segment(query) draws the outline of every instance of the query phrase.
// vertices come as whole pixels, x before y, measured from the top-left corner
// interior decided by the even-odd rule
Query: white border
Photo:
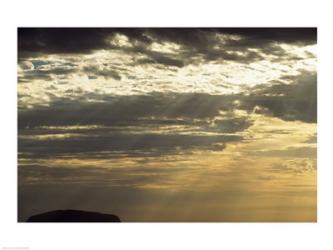
[[[278,249],[332,249],[333,244],[330,238],[332,234],[333,211],[332,198],[332,127],[332,82],[331,78],[332,58],[330,53],[333,42],[329,16],[333,14],[331,1],[282,0],[276,1],[263,0],[257,1],[243,1],[235,0],[226,2],[209,0],[201,1],[172,0],[166,1],[98,1],[71,1],[67,0],[47,1],[14,1],[0,2],[1,34],[0,38],[1,88],[1,127],[0,132],[1,138],[0,195],[0,247],[28,247],[32,250],[85,249],[244,249]],[[298,26],[303,27],[310,26],[319,28],[319,46],[318,69],[319,95],[318,102],[319,110],[318,201],[318,223],[206,223],[188,223],[162,224],[156,223],[128,224],[52,224],[36,225],[16,223],[17,215],[16,200],[17,196],[16,179],[16,125],[17,121],[16,112],[16,30],[18,26],[99,26],[116,27],[147,26],[151,27],[176,26],[259,27]]]

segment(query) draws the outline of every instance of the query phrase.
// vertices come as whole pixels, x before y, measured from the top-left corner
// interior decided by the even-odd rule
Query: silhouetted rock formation
[[[121,222],[118,216],[110,214],[105,214],[93,212],[89,212],[77,210],[54,210],[56,211],[52,211],[35,215],[28,218],[27,222]]]

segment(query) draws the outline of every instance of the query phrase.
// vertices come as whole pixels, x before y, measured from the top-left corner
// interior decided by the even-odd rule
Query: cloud
[[[257,112],[264,112],[267,114],[271,114],[276,117],[286,120],[300,120],[305,122],[316,123],[317,121],[317,74],[312,72],[302,72],[298,75],[290,77],[292,83],[288,84],[277,84],[270,86],[257,86],[252,89],[247,96],[243,96],[241,107],[248,110],[253,110]]]
[[[29,71],[25,71],[23,75],[19,75],[18,79],[18,83],[22,83],[29,82],[33,80],[37,80],[50,81],[52,80],[52,76],[49,73],[49,72],[37,70],[33,70]]]
[[[138,64],[161,64],[167,66],[183,67],[186,64],[181,60],[175,59],[167,56],[160,53],[147,53],[148,57],[149,58],[146,58],[140,59],[135,62]]]
[[[246,63],[251,61],[264,59],[264,55],[274,54],[280,57],[288,53],[275,44],[280,43],[303,45],[307,45],[316,43],[316,28],[310,28],[235,28],[141,28],[19,28],[18,33],[18,40],[19,60],[31,56],[45,54],[73,54],[92,53],[93,51],[106,49],[121,50],[128,52],[144,54],[149,59],[140,59],[137,63],[156,63],[171,66],[182,67],[196,61],[200,58],[204,60],[225,60],[237,61],[241,63]],[[153,51],[151,48],[154,43],[158,43],[162,45],[169,42],[179,46],[177,54],[172,55],[165,53]],[[110,42],[120,34],[128,40],[129,47],[118,46]]]
[[[177,29],[171,28],[166,29],[148,29],[146,32],[152,39],[161,43],[166,42],[170,42],[181,45],[183,57],[183,60],[189,62],[185,59],[201,56],[205,60],[210,61],[214,60],[223,61],[236,61],[240,63],[247,63],[266,58],[269,55],[273,55],[279,58],[286,57],[288,52],[277,44],[285,43],[295,45],[307,45],[316,43],[316,28],[252,28],[197,28],[191,29],[181,28]]]
[[[214,124],[213,127],[214,129],[228,133],[232,133],[245,130],[245,129],[249,128],[252,124],[252,123],[250,120],[243,117],[241,118],[217,119],[212,123]]]
[[[19,110],[19,128],[53,125],[78,125],[76,124],[87,125],[92,124],[113,125],[132,122],[138,122],[138,118],[142,117],[169,118],[186,118],[197,119],[212,118],[219,115],[220,110],[228,110],[232,107],[231,103],[235,97],[231,96],[226,96],[203,94],[188,94],[166,93],[152,93],[148,95],[117,96],[89,93],[74,100],[56,99],[47,106],[42,106],[31,109]],[[93,99],[97,101],[87,101]]]
[[[169,134],[165,135],[150,134],[149,132],[140,135],[136,134],[128,134],[128,135],[117,133],[106,135],[98,135],[90,134],[88,130],[84,136],[72,137],[54,140],[19,139],[19,144],[18,148],[19,152],[24,153],[35,154],[40,156],[44,156],[81,153],[98,152],[103,151],[111,153],[138,151],[145,152],[158,151],[161,155],[179,150],[193,150],[197,149],[205,150],[209,149],[222,150],[224,147],[224,143],[232,141],[238,141],[242,139],[242,137],[237,135],[213,135],[215,136],[204,135],[200,136],[196,135],[173,135]]]
[[[108,69],[107,67],[101,67],[90,65],[92,66],[86,66],[83,68],[83,72],[87,74],[89,78],[97,78],[100,76],[104,77],[106,79],[113,78],[111,79],[117,80],[121,80],[121,76],[118,73],[118,72],[112,69]]]
[[[169,94],[155,93],[147,96],[105,96],[97,102],[72,101],[70,102],[62,100],[53,102],[50,106],[45,106],[28,109],[20,110],[18,119],[19,135],[19,152],[33,154],[41,156],[45,155],[74,154],[84,152],[141,152],[165,154],[179,150],[223,150],[226,143],[243,140],[237,133],[248,128],[252,123],[245,117],[235,117],[232,112],[221,117],[220,113],[221,109],[228,110],[231,101],[228,97],[203,94]],[[83,131],[80,126],[87,126]]]
[[[34,68],[34,64],[32,62],[28,61],[22,61],[19,63],[19,67],[23,70],[33,70]]]
[[[259,43],[285,42],[286,43],[298,43],[311,44],[316,43],[316,28],[195,28],[191,29],[185,28],[168,28],[164,29],[152,29],[148,30],[148,34],[152,34],[162,40],[166,40],[183,44],[192,44],[196,47],[205,47],[210,41],[214,39],[214,34],[224,34],[240,36],[244,38],[244,40],[238,40],[240,44],[246,44],[246,46],[252,42],[259,41]]]
[[[33,60],[29,61],[25,61],[19,62],[19,66],[22,70],[19,73],[18,83],[29,82],[35,80],[42,80],[48,82],[52,80],[55,76],[65,78],[79,70],[78,65],[73,63],[67,62],[51,61],[43,60]]]
[[[287,149],[275,150],[267,150],[257,151],[255,154],[259,156],[274,157],[278,157],[297,158],[316,158],[317,154],[317,148],[315,147],[288,147]]]
[[[317,133],[315,133],[315,134],[309,137],[305,142],[306,143],[312,144],[316,144],[317,142]]]
[[[287,161],[284,163],[279,163],[275,164],[271,167],[271,171],[274,172],[286,174],[292,173],[293,174],[302,174],[316,171],[316,162],[314,161],[310,161],[306,159],[302,159],[304,160],[291,160]]]
[[[99,28],[18,28],[18,49],[20,54],[31,53],[85,53],[90,52],[95,49],[101,49],[107,47],[106,38],[109,33],[107,29]]]

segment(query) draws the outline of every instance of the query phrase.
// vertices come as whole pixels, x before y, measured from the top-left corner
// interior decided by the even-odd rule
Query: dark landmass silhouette
[[[35,215],[32,216],[28,218],[27,222],[121,222],[120,218],[118,216],[110,214],[106,214],[94,212],[83,211],[79,210],[53,210],[55,211],[51,211]]]

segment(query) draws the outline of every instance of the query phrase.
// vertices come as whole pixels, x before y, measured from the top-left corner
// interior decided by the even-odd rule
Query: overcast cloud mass
[[[316,221],[316,129],[317,117],[316,28],[18,28],[18,180],[19,222],[34,214],[57,209],[80,209],[116,214],[125,221]]]

